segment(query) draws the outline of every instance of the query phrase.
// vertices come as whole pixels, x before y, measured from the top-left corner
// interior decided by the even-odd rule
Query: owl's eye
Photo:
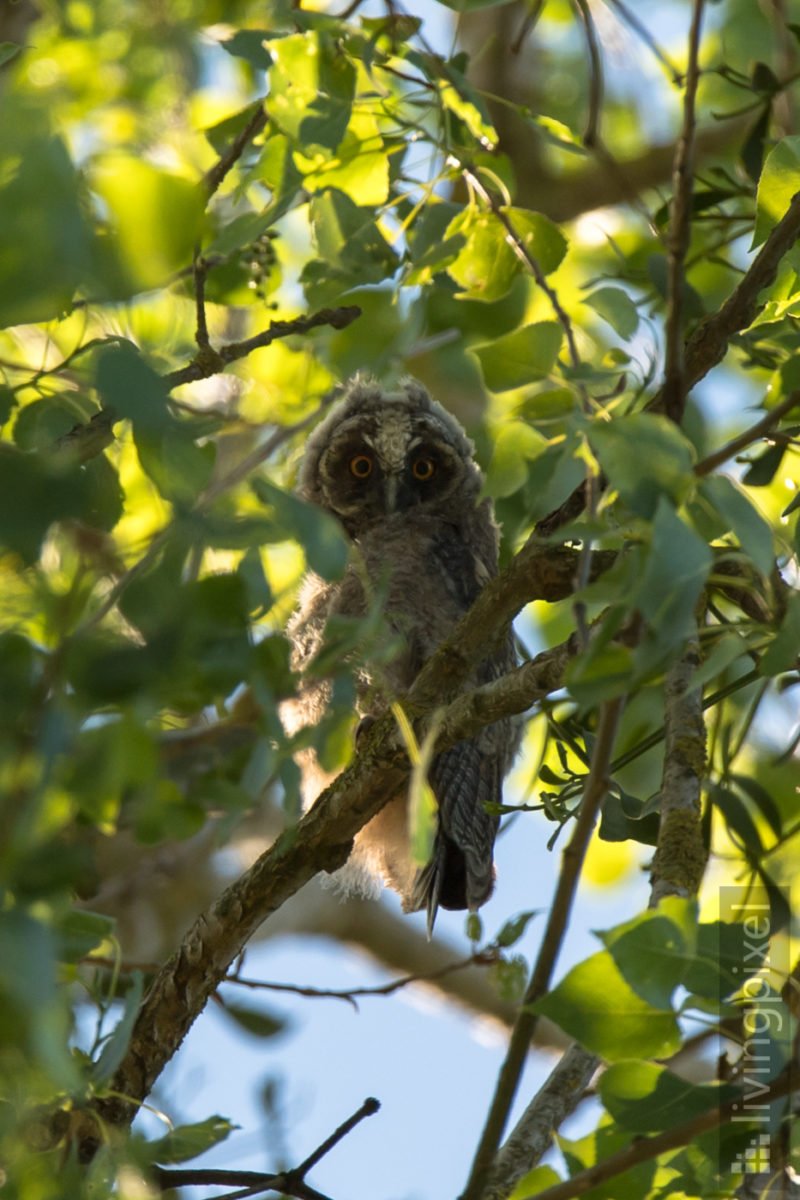
[[[370,475],[372,471],[373,465],[372,459],[367,455],[363,454],[358,454],[351,458],[349,468],[352,475],[361,480],[367,479]]]
[[[433,459],[426,457],[420,457],[413,462],[412,469],[412,473],[415,479],[419,481],[427,481],[431,479],[435,473],[436,469],[436,465]]]

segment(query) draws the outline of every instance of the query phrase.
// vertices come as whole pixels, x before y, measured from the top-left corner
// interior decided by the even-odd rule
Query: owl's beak
[[[386,473],[384,480],[385,507],[387,512],[394,512],[397,506],[397,498],[399,478],[396,474],[390,473]]]

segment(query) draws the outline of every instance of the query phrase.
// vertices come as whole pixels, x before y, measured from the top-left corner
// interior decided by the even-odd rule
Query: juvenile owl
[[[359,668],[356,676],[358,716],[375,718],[410,687],[424,662],[449,635],[488,579],[497,573],[498,533],[490,500],[479,498],[482,480],[470,443],[459,423],[416,382],[407,379],[398,392],[386,392],[372,379],[358,375],[347,387],[344,397],[308,440],[298,479],[298,493],[338,518],[353,544],[350,564],[342,580],[331,584],[312,574],[305,578],[297,610],[288,626],[295,670],[302,672],[322,646],[327,619],[337,616],[359,617],[368,611],[371,597],[382,596],[383,615],[398,644],[396,656],[376,667]],[[516,723],[503,719],[434,758],[428,777],[438,804],[438,824],[431,860],[420,871],[410,858],[406,793],[393,797],[358,835],[353,852],[338,881],[347,890],[374,895],[381,881],[400,893],[405,911],[427,910],[430,930],[438,907],[475,910],[489,898],[494,882],[493,847],[499,819],[484,806],[500,801],[502,782],[519,743]],[[283,722],[290,733],[320,720],[330,699],[331,684],[322,678],[305,679],[297,699],[284,706]],[[510,633],[503,648],[478,666],[467,686],[483,684],[509,671],[516,663]],[[304,803],[308,808],[329,780],[310,751],[302,753]]]

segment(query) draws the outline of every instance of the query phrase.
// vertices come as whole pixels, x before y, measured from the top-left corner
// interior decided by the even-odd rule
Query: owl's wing
[[[437,908],[475,910],[487,900],[494,884],[493,849],[499,818],[487,812],[485,805],[501,801],[502,771],[498,756],[481,749],[475,740],[461,742],[434,758],[429,779],[439,806],[438,827],[431,859],[418,875],[412,899],[412,909],[427,909],[429,936],[432,931]]]

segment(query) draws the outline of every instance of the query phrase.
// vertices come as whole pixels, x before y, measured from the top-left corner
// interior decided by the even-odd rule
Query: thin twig
[[[675,85],[680,85],[683,81],[683,75],[656,41],[650,32],[631,9],[621,0],[607,0],[617,10],[622,18],[651,51],[656,58],[669,72]]]
[[[227,975],[223,982],[234,984],[255,990],[266,990],[288,993],[310,998],[329,998],[345,1000],[355,1004],[356,998],[371,996],[389,996],[411,984],[437,981],[455,972],[473,966],[489,966],[497,961],[497,954],[489,951],[483,951],[447,965],[437,970],[428,973],[408,974],[380,985],[347,989],[323,989],[305,986],[247,979],[237,974]]]
[[[258,106],[247,123],[233,141],[231,145],[205,174],[202,181],[206,193],[209,197],[215,193],[230,170],[242,155],[248,143],[260,133],[266,126],[268,118],[262,101],[258,101]]]
[[[461,163],[462,174],[488,207],[497,220],[502,224],[507,236],[507,242],[521,263],[526,267],[548,299],[555,314],[565,333],[572,365],[576,367],[580,365],[580,359],[571,322],[561,304],[557,294],[547,280],[539,262],[531,253],[524,241],[516,231],[510,218],[493,194],[487,189],[480,178],[471,167]]]
[[[589,108],[586,125],[582,141],[587,148],[593,148],[598,140],[600,118],[602,113],[603,93],[604,89],[602,57],[595,24],[587,0],[573,0],[583,26],[589,63]]]
[[[344,329],[361,315],[361,309],[355,305],[327,308],[306,316],[300,316],[288,321],[272,321],[267,329],[243,341],[226,344],[216,352],[209,346],[185,367],[169,373],[163,377],[169,389],[218,374],[230,363],[246,357],[255,350],[267,347],[276,340],[307,332],[318,327],[328,325],[337,330]]]
[[[324,1200],[321,1194],[306,1183],[305,1178],[309,1171],[361,1122],[379,1111],[380,1102],[369,1096],[356,1112],[344,1122],[295,1168],[277,1173],[270,1173],[209,1169],[169,1169],[161,1167],[155,1168],[155,1179],[162,1192],[183,1187],[206,1187],[224,1185],[232,1185],[242,1189],[228,1194],[230,1200],[235,1196],[244,1197],[267,1191],[279,1192],[303,1200],[310,1200],[314,1197]]]
[[[510,48],[510,52],[515,55],[519,53],[527,36],[536,25],[544,7],[545,0],[533,0],[520,27],[518,34],[511,44]]]
[[[297,1175],[303,1176],[352,1130],[364,1119],[377,1113],[381,1107],[378,1100],[369,1096],[364,1102],[360,1109],[339,1126],[321,1145],[304,1160],[296,1170]]]
[[[195,295],[196,321],[195,340],[201,352],[207,350],[210,346],[205,304],[205,282],[208,270],[208,265],[205,259],[201,256],[199,248],[196,246],[192,266]]]
[[[773,228],[757,255],[733,292],[718,311],[703,322],[687,340],[684,357],[684,385],[687,393],[723,359],[732,337],[750,326],[763,305],[759,305],[760,292],[774,283],[780,263],[800,237],[800,191],[793,198],[785,214]],[[549,536],[563,525],[577,518],[584,510],[586,503],[586,480],[579,484],[562,504],[537,522],[536,531],[540,536]],[[664,390],[663,386],[647,405],[647,411],[656,412],[664,410]]]
[[[528,1049],[539,1017],[532,1009],[534,1002],[547,993],[569,920],[581,870],[600,807],[608,789],[608,773],[616,734],[624,703],[622,697],[604,702],[601,706],[590,771],[586,779],[583,798],[571,838],[563,853],[561,870],[543,938],[509,1043],[489,1112],[462,1200],[480,1200],[518,1087]]]
[[[781,418],[800,405],[800,392],[793,392],[772,409],[767,412],[761,420],[697,463],[694,468],[694,475],[704,477],[764,436],[773,430]]]
[[[677,425],[681,423],[686,402],[687,390],[685,378],[683,328],[683,294],[685,279],[684,265],[690,238],[693,183],[693,151],[696,121],[695,105],[699,75],[698,61],[704,0],[694,0],[689,39],[688,59],[683,109],[683,123],[675,154],[672,179],[673,187],[667,248],[668,275],[667,280],[667,312],[665,330],[665,346],[664,411]]]

